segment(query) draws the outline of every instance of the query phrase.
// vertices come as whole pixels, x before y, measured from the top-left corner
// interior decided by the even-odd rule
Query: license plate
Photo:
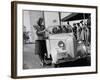
[[[66,53],[61,53],[60,52],[59,57],[61,57],[63,58],[67,56]]]
[[[66,57],[66,53],[62,53],[61,55],[62,57]]]

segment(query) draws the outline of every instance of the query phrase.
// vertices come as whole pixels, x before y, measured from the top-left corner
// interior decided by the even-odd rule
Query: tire
[[[59,66],[56,64],[54,64],[54,67],[57,68]]]

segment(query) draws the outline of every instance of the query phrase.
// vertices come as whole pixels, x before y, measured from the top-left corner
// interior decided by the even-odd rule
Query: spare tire
[[[86,55],[86,47],[83,43],[79,43],[77,47],[77,56],[84,57],[82,56]]]

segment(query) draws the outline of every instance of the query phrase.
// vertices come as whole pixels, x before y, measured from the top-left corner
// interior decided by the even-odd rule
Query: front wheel
[[[52,64],[54,68],[57,68],[58,66],[58,64]]]

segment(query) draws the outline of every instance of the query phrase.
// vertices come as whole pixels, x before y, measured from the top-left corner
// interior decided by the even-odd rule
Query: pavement
[[[23,53],[23,69],[34,69],[47,68],[53,68],[54,66],[50,64],[46,65],[43,66],[41,63],[40,59],[38,55],[39,54],[35,54],[35,44],[24,44]]]
[[[35,44],[24,44],[23,55],[23,68],[26,69],[30,69],[41,68],[39,56],[37,55],[35,55]]]

